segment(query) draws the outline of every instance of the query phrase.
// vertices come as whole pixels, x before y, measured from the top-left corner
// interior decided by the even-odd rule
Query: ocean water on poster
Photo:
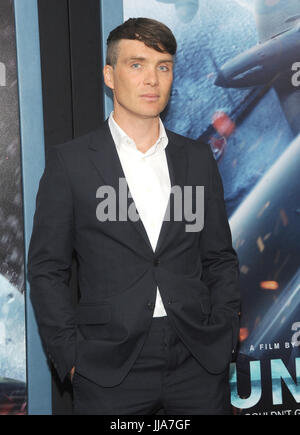
[[[0,378],[8,378],[22,381],[26,381],[26,373],[25,369],[26,365],[25,356],[25,346],[24,295],[19,292],[4,276],[0,275]]]

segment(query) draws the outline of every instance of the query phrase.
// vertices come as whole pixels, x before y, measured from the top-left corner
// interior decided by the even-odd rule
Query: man
[[[73,385],[75,414],[152,414],[162,408],[166,414],[222,414],[230,412],[228,369],[237,340],[239,303],[238,276],[238,261],[233,247],[224,203],[223,188],[217,166],[209,146],[180,136],[165,129],[159,116],[168,103],[173,79],[174,57],[177,45],[172,32],[164,25],[154,20],[140,18],[129,20],[111,32],[108,41],[107,63],[104,69],[105,84],[113,91],[114,111],[98,130],[51,149],[47,157],[46,168],[40,183],[28,262],[28,273],[32,301],[47,354],[62,380],[70,373]],[[72,253],[77,259],[80,298],[76,310],[72,307],[69,286]]]

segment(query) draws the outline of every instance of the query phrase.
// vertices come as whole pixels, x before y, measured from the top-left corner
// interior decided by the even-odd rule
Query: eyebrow
[[[130,58],[126,58],[125,60],[126,64],[127,62],[136,61],[144,61],[148,59],[144,57],[128,57]],[[163,59],[158,62],[159,63],[173,63],[175,62],[171,59]]]

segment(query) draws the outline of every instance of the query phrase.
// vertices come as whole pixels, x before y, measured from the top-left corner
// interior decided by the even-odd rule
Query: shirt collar
[[[137,149],[135,142],[126,134],[113,118],[113,112],[111,112],[108,121],[110,130],[115,144],[118,151],[122,149],[126,151],[140,155],[140,157],[145,157],[151,155],[160,151],[164,150],[168,144],[168,138],[163,123],[159,117],[160,128],[160,132],[159,137],[155,144],[145,153],[143,153]]]

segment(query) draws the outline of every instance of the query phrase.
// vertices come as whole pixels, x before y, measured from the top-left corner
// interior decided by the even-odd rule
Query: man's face
[[[161,53],[153,49],[148,47],[141,41],[124,39],[119,42],[117,63],[113,69],[111,66],[106,65],[104,69],[104,77],[106,85],[112,89],[114,93],[114,110],[119,114],[124,114],[137,116],[143,118],[151,118],[156,117],[163,111],[167,104],[169,99],[173,78],[173,56],[167,53]]]

